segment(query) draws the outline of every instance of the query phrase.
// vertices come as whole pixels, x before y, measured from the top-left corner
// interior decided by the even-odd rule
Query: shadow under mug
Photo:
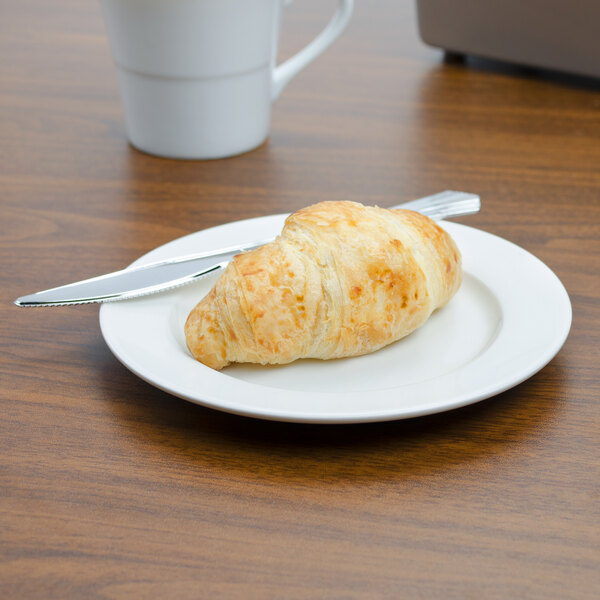
[[[337,12],[322,32],[296,55],[277,66],[276,58],[282,7],[290,0],[101,0],[104,18],[113,58],[116,64],[127,135],[132,145],[147,153],[171,158],[194,159],[211,159],[231,156],[251,150],[264,142],[269,133],[271,106],[287,83],[322,52],[341,34],[352,14],[354,0],[338,0]]]

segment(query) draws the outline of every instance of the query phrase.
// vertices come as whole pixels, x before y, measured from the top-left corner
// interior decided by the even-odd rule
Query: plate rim
[[[469,226],[452,222],[440,222],[454,236],[456,232],[483,237],[527,256],[530,260],[553,283],[561,305],[562,327],[557,327],[554,343],[538,356],[538,360],[518,372],[511,378],[499,384],[484,386],[474,393],[450,396],[451,400],[442,404],[438,401],[430,402],[410,409],[371,411],[353,411],[346,413],[324,413],[314,414],[278,409],[267,410],[250,405],[233,402],[205,391],[194,394],[184,393],[149,376],[134,358],[126,357],[117,340],[110,332],[110,314],[119,303],[106,303],[101,306],[99,318],[102,335],[112,353],[124,366],[141,379],[166,393],[209,408],[242,416],[276,421],[317,424],[343,424],[377,422],[406,419],[452,410],[478,402],[499,394],[518,385],[544,368],[558,353],[567,339],[572,322],[572,308],[568,294],[563,284],[553,271],[536,256],[516,244],[497,235]],[[153,256],[173,246],[210,232],[215,233],[224,228],[239,227],[245,228],[259,222],[263,224],[270,220],[277,222],[285,218],[287,213],[234,221],[191,233],[173,240],[155,248],[136,259],[131,265],[141,264],[157,259]],[[276,388],[228,377],[236,382],[231,388],[254,388],[263,392]],[[289,396],[328,395],[332,392],[302,392],[298,390],[277,389],[277,393]],[[194,361],[194,364],[213,373],[222,374]],[[367,394],[370,392],[354,392],[354,394]],[[402,389],[421,385],[417,383]],[[137,302],[137,299],[124,302]]]

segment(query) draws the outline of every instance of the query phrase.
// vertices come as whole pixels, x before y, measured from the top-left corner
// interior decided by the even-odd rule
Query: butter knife
[[[211,273],[222,269],[238,254],[254,249],[272,240],[262,240],[202,253],[177,257],[136,267],[129,267],[122,270],[20,297],[14,301],[16,305],[23,307],[60,306],[117,301],[135,298],[175,288],[192,282]],[[447,191],[392,207],[415,210],[432,218],[439,219],[474,214],[480,210],[480,196],[463,192]]]

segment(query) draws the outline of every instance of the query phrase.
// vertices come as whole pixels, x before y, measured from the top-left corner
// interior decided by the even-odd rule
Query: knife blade
[[[237,254],[254,249],[272,240],[263,240],[202,253],[184,256],[138,266],[129,267],[119,271],[23,296],[14,301],[18,307],[62,306],[118,301],[135,298],[179,287],[224,268]],[[477,213],[480,208],[480,196],[463,192],[447,191],[402,204],[391,208],[408,208],[438,219]]]
[[[130,299],[178,287],[184,285],[225,267],[237,254],[257,248],[267,242],[261,241],[197,254],[178,257],[173,259],[150,263],[137,267],[131,267],[118,271],[24,296],[15,300],[15,304],[22,307],[58,306],[105,302]]]

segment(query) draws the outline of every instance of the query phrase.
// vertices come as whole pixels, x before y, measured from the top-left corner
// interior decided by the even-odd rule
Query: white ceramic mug
[[[321,34],[294,56],[276,67],[276,57],[282,7],[290,0],[102,0],[103,13],[112,53],[117,69],[127,134],[132,145],[147,153],[174,158],[197,159],[219,158],[243,153],[260,145],[268,136],[272,103],[291,79],[321,53],[340,35],[352,15],[353,0],[338,0],[337,12]]]

